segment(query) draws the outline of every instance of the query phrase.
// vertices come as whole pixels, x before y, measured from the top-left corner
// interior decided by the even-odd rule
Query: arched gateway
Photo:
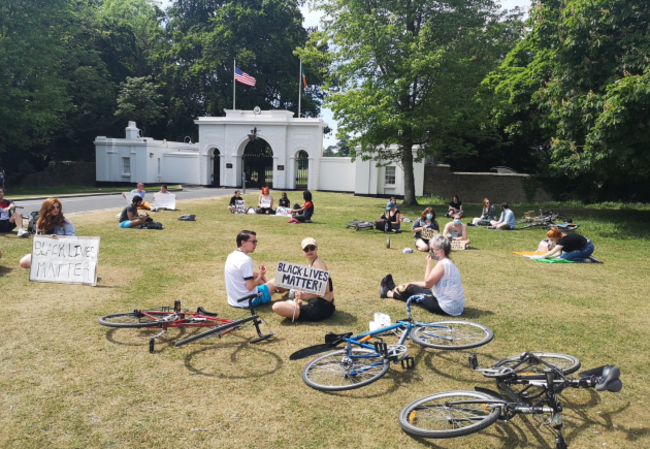
[[[242,173],[247,173],[247,187],[271,186],[275,189],[318,189],[319,181],[318,165],[322,152],[324,122],[317,118],[294,118],[293,112],[282,110],[258,111],[226,110],[226,117],[201,117],[194,122],[199,126],[199,168],[201,185],[213,185],[214,180],[218,179],[222,187],[242,187]],[[213,158],[219,158],[219,163],[214,162]],[[211,171],[218,168],[218,174]]]

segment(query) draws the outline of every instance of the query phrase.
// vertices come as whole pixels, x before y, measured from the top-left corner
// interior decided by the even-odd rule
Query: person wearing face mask
[[[414,237],[415,241],[414,243],[417,249],[422,252],[427,252],[430,248],[429,246],[430,238],[422,238],[422,232],[425,231],[425,235],[431,231],[435,231],[439,232],[439,226],[436,220],[436,215],[434,209],[431,207],[427,207],[422,213],[420,217],[415,221],[410,232],[416,233]]]
[[[461,215],[457,213],[458,214],[453,215],[453,221],[446,224],[444,229],[443,234],[453,240],[458,240],[464,242],[466,246],[469,245],[470,241],[467,236],[467,226],[461,222]]]
[[[449,256],[451,249],[451,243],[448,238],[438,234],[431,239],[430,244],[431,250],[427,257],[427,264],[425,272],[424,281],[412,282],[396,286],[390,273],[382,279],[380,287],[380,297],[405,301],[412,296],[421,294],[422,300],[418,302],[428,311],[435,314],[453,316],[459,316],[463,311],[465,303],[464,292],[459,271]],[[432,260],[439,261],[432,267]]]

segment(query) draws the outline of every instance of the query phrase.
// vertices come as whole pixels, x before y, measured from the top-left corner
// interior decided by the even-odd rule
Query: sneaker
[[[380,298],[387,298],[387,293],[395,287],[392,277],[393,276],[389,274],[381,280],[380,285]]]
[[[20,228],[17,233],[17,237],[22,238],[26,238],[30,235],[29,234],[24,228]]]
[[[590,263],[598,263],[602,264],[603,262],[597,259],[592,256],[591,255],[588,259],[592,262]]]

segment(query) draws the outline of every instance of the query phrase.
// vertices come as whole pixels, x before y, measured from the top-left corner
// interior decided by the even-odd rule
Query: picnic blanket
[[[546,253],[544,252],[537,252],[525,251],[523,252],[513,252],[513,254],[521,256],[528,256],[541,255]]]
[[[575,263],[575,262],[559,258],[555,258],[537,259],[532,256],[545,254],[545,252],[532,252],[513,252],[513,254],[529,258],[532,260],[544,263]]]

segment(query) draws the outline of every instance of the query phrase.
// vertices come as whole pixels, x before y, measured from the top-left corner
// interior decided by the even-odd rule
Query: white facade
[[[403,170],[394,164],[379,168],[374,161],[351,160],[351,158],[322,157],[323,131],[325,124],[321,119],[294,118],[292,112],[282,110],[260,111],[226,110],[226,117],[202,117],[195,121],[199,128],[199,143],[185,143],[162,141],[140,136],[135,122],[129,122],[124,140],[99,136],[95,139],[97,182],[129,183],[143,182],[149,184],[163,183],[209,185],[237,188],[242,187],[243,155],[254,129],[256,137],[267,141],[273,153],[273,190],[291,190],[296,188],[297,158],[299,151],[308,153],[308,174],[307,185],[309,190],[349,192],[366,196],[404,196]],[[423,194],[424,166],[422,162],[414,164],[416,196]]]

